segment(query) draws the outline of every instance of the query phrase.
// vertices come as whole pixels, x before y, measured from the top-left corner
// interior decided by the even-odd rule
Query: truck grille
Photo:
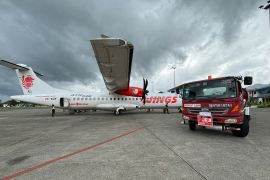
[[[211,112],[211,114],[215,114],[220,115],[224,114],[228,112],[228,109],[226,108],[218,108],[220,109],[214,108],[209,108],[209,112]],[[198,114],[200,113],[198,112],[202,112],[202,108],[187,108],[189,113]]]

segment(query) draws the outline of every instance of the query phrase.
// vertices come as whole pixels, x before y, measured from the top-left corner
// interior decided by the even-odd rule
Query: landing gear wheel
[[[248,135],[249,131],[249,121],[247,117],[245,115],[244,120],[244,121],[242,125],[240,125],[240,129],[239,131],[233,130],[232,129],[232,133],[234,136],[241,137],[246,137]]]
[[[115,109],[114,114],[117,116],[121,114],[121,110],[116,110]]]
[[[74,115],[75,114],[75,110],[69,110],[69,115]]]
[[[194,122],[189,122],[189,129],[194,131],[195,129],[196,131],[196,123]]]

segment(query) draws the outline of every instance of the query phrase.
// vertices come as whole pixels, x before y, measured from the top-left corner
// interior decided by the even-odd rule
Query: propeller
[[[148,84],[148,80],[143,78],[143,93],[141,101],[143,101],[143,104],[145,104],[146,95],[147,95],[149,91],[147,89]]]

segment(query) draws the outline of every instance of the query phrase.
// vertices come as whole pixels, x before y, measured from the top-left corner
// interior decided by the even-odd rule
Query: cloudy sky
[[[192,80],[205,79],[210,74],[214,77],[229,75],[253,75],[255,83],[270,83],[270,29],[268,12],[257,8],[260,4],[265,4],[266,0],[167,0],[161,1],[151,0],[147,1],[139,0],[115,0],[111,1],[105,0],[45,0],[0,0],[0,58],[17,63],[27,64],[37,71],[45,75],[43,79],[53,86],[64,89],[88,91],[107,91],[98,68],[89,40],[99,37],[101,33],[114,37],[119,37],[132,42],[135,48],[134,52],[131,79],[131,85],[142,86],[142,77],[149,78],[149,91],[164,91],[173,87],[173,70],[169,68],[176,63],[176,85]],[[14,71],[0,66],[0,99],[5,100],[11,95],[23,94]]]

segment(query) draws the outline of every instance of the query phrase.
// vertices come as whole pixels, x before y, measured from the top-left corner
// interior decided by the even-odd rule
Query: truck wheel
[[[240,127],[240,131],[232,130],[232,134],[235,136],[240,137],[246,137],[248,135],[249,131],[249,121],[247,117],[244,117],[244,121],[242,125]]]
[[[195,129],[196,131],[196,123],[194,122],[189,122],[189,129],[194,131]]]

